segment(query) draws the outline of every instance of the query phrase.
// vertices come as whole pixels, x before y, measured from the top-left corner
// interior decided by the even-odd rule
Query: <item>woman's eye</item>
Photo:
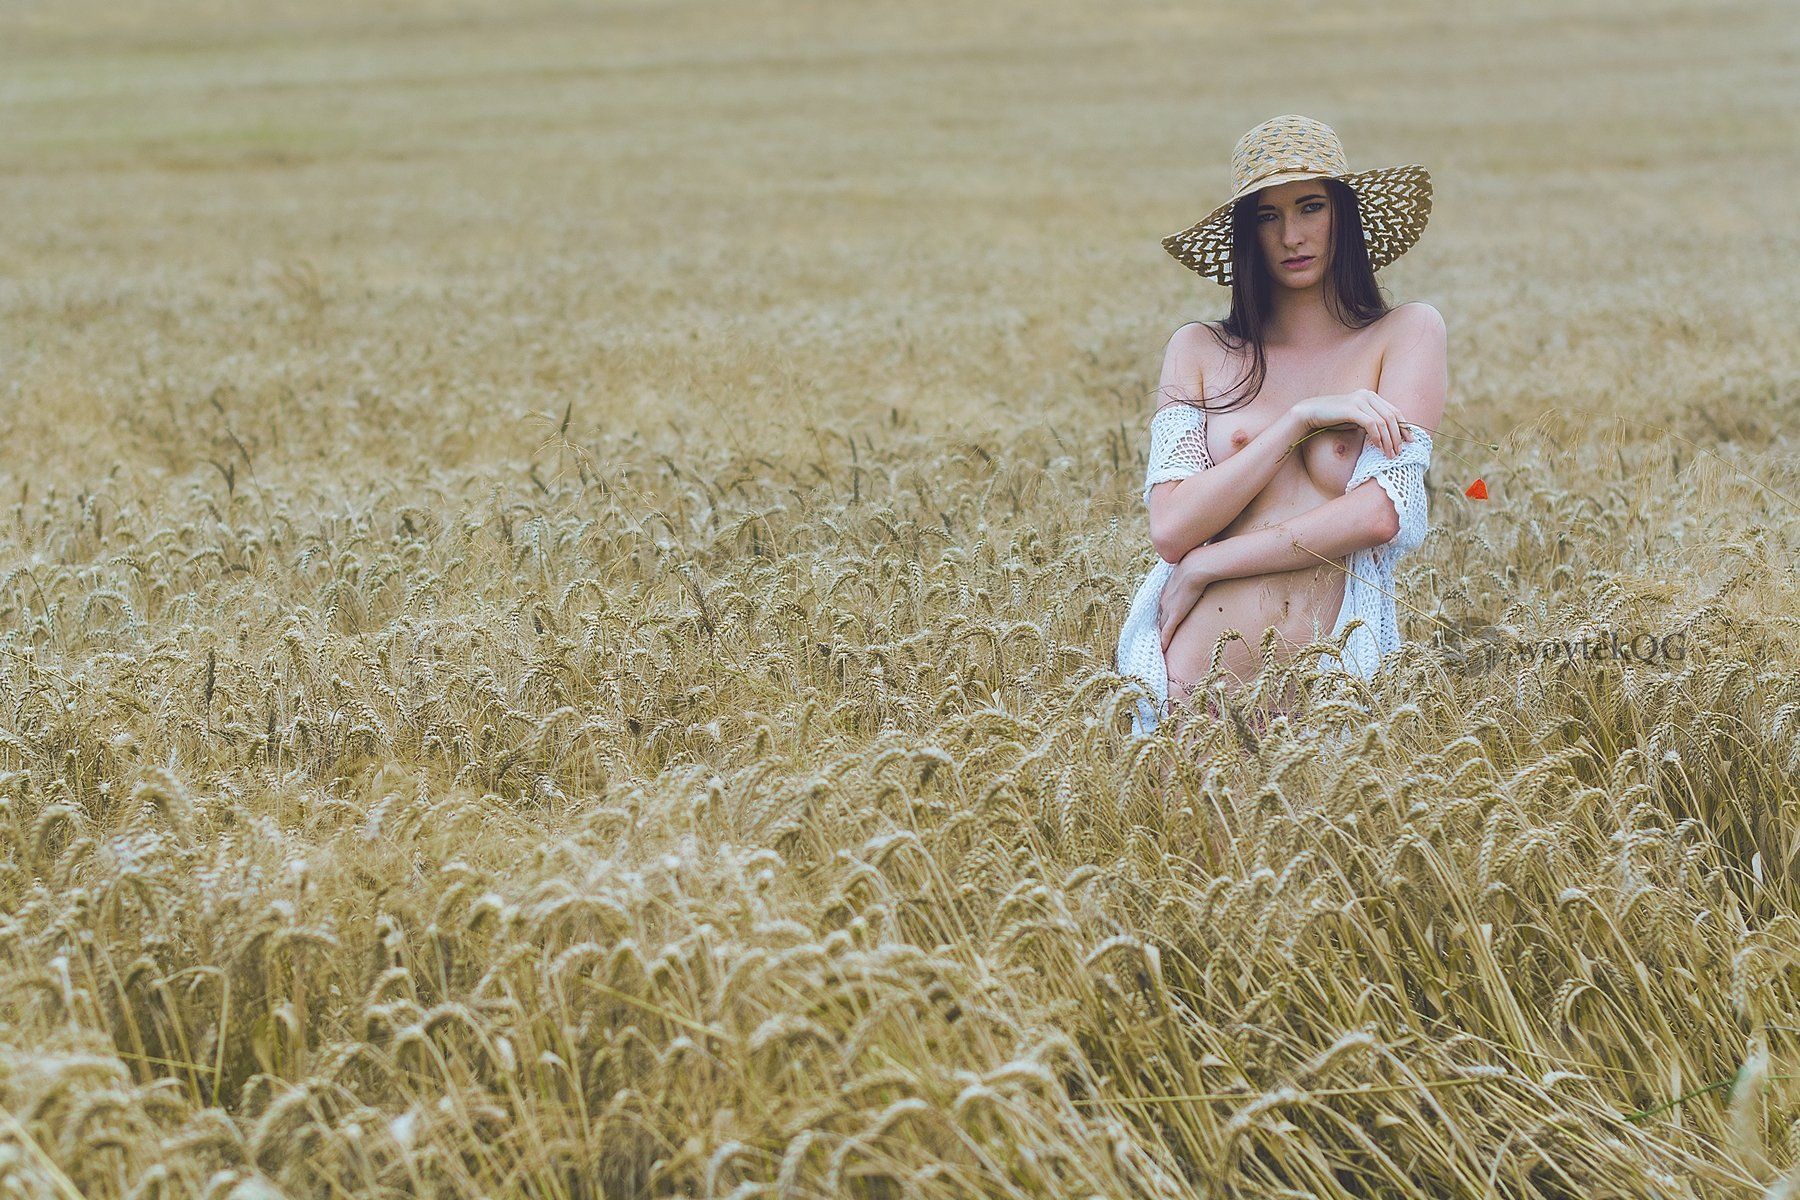
[[[1310,213],[1322,210],[1326,205],[1321,201],[1314,201],[1302,206],[1301,213]],[[1259,213],[1256,219],[1260,222],[1265,222],[1278,214],[1270,212]]]

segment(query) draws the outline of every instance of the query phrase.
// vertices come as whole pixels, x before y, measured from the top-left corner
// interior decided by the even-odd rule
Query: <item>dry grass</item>
[[[1777,1197],[1800,1179],[1800,650],[1796,644],[1795,34],[1781,4],[1508,3],[1467,17],[1428,3],[1192,7],[1156,0],[894,7],[780,3],[110,5],[64,0],[0,12],[0,497],[0,1196]],[[1166,334],[1224,301],[1155,244],[1214,203],[1238,132],[1287,110],[1332,122],[1356,163],[1424,161],[1438,182],[1432,228],[1383,282],[1449,318],[1453,393],[1432,481],[1434,533],[1401,573],[1410,650],[1356,708],[1324,693],[1302,723],[1175,722],[1134,746],[1112,641],[1150,549],[1137,494],[1150,392]],[[1489,623],[1529,638],[1686,631],[1679,664],[1457,671],[1430,639]]]

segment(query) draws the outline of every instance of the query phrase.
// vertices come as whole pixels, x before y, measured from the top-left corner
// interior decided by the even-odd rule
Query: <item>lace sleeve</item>
[[[1205,413],[1186,402],[1174,402],[1159,408],[1150,420],[1150,445],[1146,477],[1143,489],[1143,501],[1148,506],[1151,489],[1159,483],[1182,479],[1212,465],[1205,446]]]
[[[1410,552],[1422,542],[1428,530],[1427,497],[1423,476],[1431,461],[1432,443],[1429,431],[1414,425],[1412,439],[1404,443],[1399,454],[1390,458],[1376,443],[1366,443],[1344,490],[1349,491],[1371,478],[1375,478],[1391,498],[1400,521],[1399,533],[1377,550],[1395,558]]]

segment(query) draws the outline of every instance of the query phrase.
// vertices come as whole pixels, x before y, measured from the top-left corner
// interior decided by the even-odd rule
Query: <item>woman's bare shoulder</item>
[[[1216,322],[1196,320],[1189,320],[1178,327],[1171,336],[1171,342],[1182,339],[1196,346],[1207,345],[1216,345],[1220,336],[1220,330]]]
[[[1168,354],[1178,354],[1187,360],[1204,365],[1217,362],[1224,348],[1224,333],[1217,323],[1210,320],[1191,320],[1168,335]]]
[[[1435,307],[1423,301],[1411,301],[1394,307],[1378,321],[1380,360],[1384,365],[1391,355],[1431,354],[1441,358],[1446,350],[1447,334],[1444,319]]]
[[[1387,330],[1390,336],[1398,332],[1444,332],[1445,322],[1440,311],[1428,302],[1414,300],[1398,305],[1380,318],[1379,324]]]
[[[1217,329],[1213,323],[1195,320],[1182,324],[1171,335],[1165,352],[1162,385],[1159,389],[1156,406],[1159,410],[1172,404],[1203,399],[1206,379],[1216,373],[1220,346]]]

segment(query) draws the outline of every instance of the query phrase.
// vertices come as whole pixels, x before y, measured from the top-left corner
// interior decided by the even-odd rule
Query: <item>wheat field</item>
[[[0,19],[0,1197],[1163,1197],[1786,1197],[1800,1195],[1800,386],[1796,24],[1781,2],[1551,1],[936,3],[205,0],[21,0]],[[1407,648],[1367,684],[1271,662],[1261,684],[1299,677],[1308,706],[1271,724],[1183,715],[1136,741],[1112,647],[1151,551],[1139,491],[1161,347],[1180,323],[1223,315],[1227,292],[1175,266],[1157,244],[1224,196],[1237,135],[1285,111],[1330,122],[1356,166],[1424,162],[1437,190],[1424,239],[1380,277],[1392,300],[1434,303],[1450,328],[1450,402],[1429,478],[1433,531],[1398,577]],[[1473,631],[1521,645],[1610,634],[1676,639],[1681,657],[1598,662],[1461,654]]]

